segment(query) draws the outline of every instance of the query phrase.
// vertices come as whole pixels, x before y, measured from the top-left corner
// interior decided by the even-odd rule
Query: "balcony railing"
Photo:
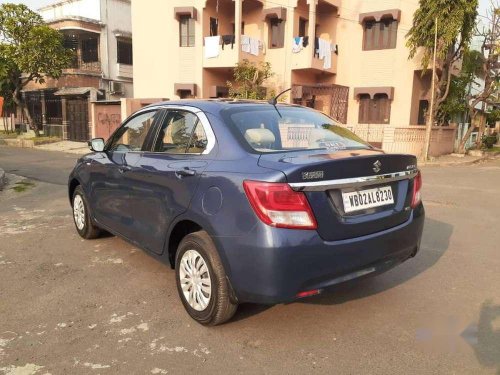
[[[263,60],[263,51],[265,47],[261,41],[253,38],[254,42],[259,44],[257,55],[253,48],[251,53],[249,48],[242,45],[241,40],[235,41],[234,44],[219,45],[218,56],[206,58],[206,46],[204,46],[203,61],[203,66],[207,68],[212,67],[234,67],[237,63],[241,62],[245,59],[255,63]]]
[[[80,57],[74,57],[68,69],[78,70],[96,73],[101,73],[101,65],[100,61],[85,61]]]
[[[337,66],[338,55],[333,51],[327,53],[331,53],[330,59],[330,65],[325,62],[326,56],[321,60],[315,50],[314,43],[310,43],[305,47],[304,47],[299,51],[292,54],[292,69],[299,70],[307,69],[311,69],[318,70],[334,74],[336,74]]]

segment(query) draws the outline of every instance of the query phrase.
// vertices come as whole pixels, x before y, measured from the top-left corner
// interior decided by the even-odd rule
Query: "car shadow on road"
[[[383,292],[404,283],[420,274],[435,265],[448,249],[450,240],[453,230],[453,226],[448,223],[443,222],[430,218],[426,218],[423,236],[420,250],[416,257],[408,260],[402,265],[397,266],[393,269],[382,275],[355,280],[330,288],[327,293],[319,296],[302,300],[303,303],[328,305],[339,304],[352,300],[359,299]]]

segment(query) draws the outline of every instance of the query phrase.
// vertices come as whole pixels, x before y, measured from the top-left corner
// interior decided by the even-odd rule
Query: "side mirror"
[[[88,145],[91,151],[100,152],[104,151],[105,143],[103,138],[94,138],[88,142]]]

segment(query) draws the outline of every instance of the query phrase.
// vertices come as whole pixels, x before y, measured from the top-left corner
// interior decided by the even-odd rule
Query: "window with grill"
[[[133,65],[133,62],[132,45],[132,41],[130,40],[122,40],[118,39],[117,42],[117,62],[121,64]]]
[[[95,62],[99,61],[98,56],[99,56],[98,51],[98,38],[96,37],[91,37],[87,39],[83,39],[81,42],[82,48],[82,61],[86,63],[87,62]]]
[[[390,119],[391,101],[386,94],[376,94],[372,100],[369,94],[363,94],[359,96],[359,117],[358,122],[361,124],[385,124],[389,123]]]
[[[270,30],[270,39],[269,44],[270,48],[280,48],[284,47],[285,27],[285,21],[277,18],[272,18],[269,20]]]
[[[389,49],[396,48],[397,31],[398,21],[391,18],[387,18],[377,22],[375,21],[364,21],[364,31],[363,50],[370,50]]]
[[[188,15],[182,15],[179,19],[180,44],[181,47],[193,47],[195,44],[195,20]]]

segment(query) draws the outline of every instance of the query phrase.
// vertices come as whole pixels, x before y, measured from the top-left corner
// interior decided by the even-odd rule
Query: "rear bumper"
[[[215,237],[214,240],[222,251],[222,255],[230,281],[239,302],[267,303],[272,304],[294,301],[298,292],[316,289],[325,289],[339,283],[367,275],[381,273],[415,255],[419,249],[425,216],[423,206],[419,205],[412,213],[408,221],[396,227],[377,233],[352,239],[337,241],[323,241],[315,231],[297,230],[274,228],[259,223],[248,235],[241,237]]]

